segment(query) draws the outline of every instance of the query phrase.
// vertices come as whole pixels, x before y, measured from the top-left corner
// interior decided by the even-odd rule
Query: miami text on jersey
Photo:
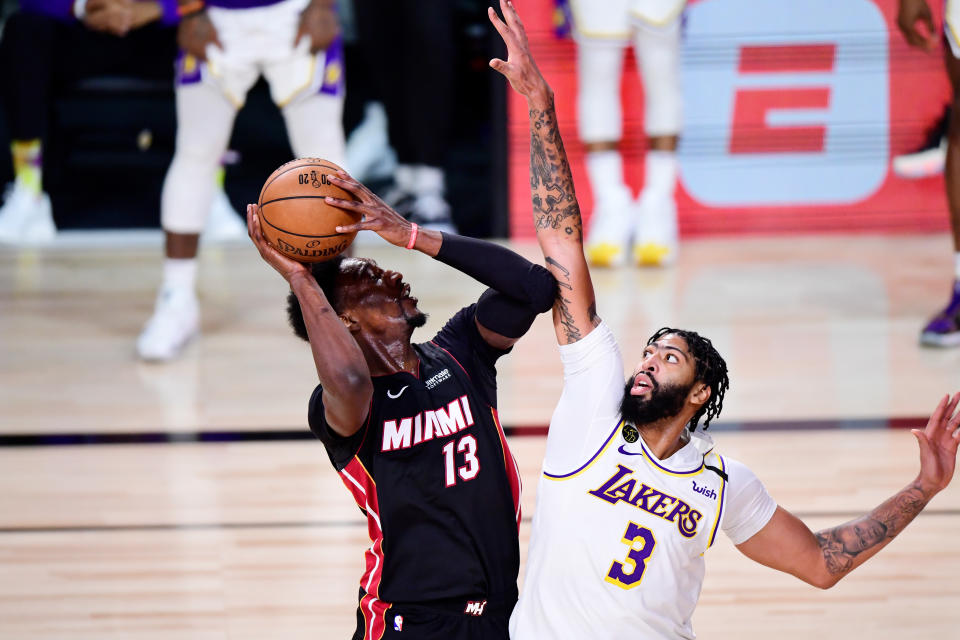
[[[382,451],[405,449],[431,440],[435,437],[450,435],[473,425],[474,420],[467,396],[465,395],[452,401],[445,407],[423,411],[415,415],[398,420],[384,420],[383,427]]]
[[[701,512],[692,508],[684,501],[643,484],[636,488],[637,482],[635,478],[627,478],[635,471],[619,464],[616,473],[600,487],[587,492],[613,505],[623,501],[646,512],[670,522],[675,522],[678,530],[684,537],[691,538],[696,535],[698,526],[702,516]]]

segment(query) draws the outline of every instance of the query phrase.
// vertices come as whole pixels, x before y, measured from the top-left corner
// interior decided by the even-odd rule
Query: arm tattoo
[[[886,501],[866,516],[832,529],[818,532],[816,538],[821,548],[828,572],[832,575],[844,575],[860,564],[854,558],[863,553],[884,546],[904,529],[925,506],[929,498],[924,495],[916,482]]]
[[[546,110],[531,109],[529,113],[531,124],[531,186],[535,228],[561,230],[565,235],[582,242],[582,220],[574,189],[572,175],[558,127],[556,115],[552,102]]]
[[[562,278],[557,278],[557,298],[555,304],[555,308],[560,318],[560,323],[563,328],[564,335],[568,344],[578,341],[582,338],[581,333],[575,322],[572,312],[570,310],[571,300],[565,297],[565,292],[572,291],[572,286],[570,283],[570,271],[550,256],[544,258],[548,264],[552,266],[560,273]]]

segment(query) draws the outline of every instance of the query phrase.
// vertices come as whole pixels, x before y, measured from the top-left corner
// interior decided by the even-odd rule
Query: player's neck
[[[380,376],[405,371],[416,375],[419,359],[408,337],[390,341],[380,341],[360,344],[372,376]]]
[[[647,447],[659,460],[665,460],[681,449],[687,442],[684,438],[685,429],[687,421],[680,417],[672,417],[657,422],[644,425],[638,425],[637,428]]]

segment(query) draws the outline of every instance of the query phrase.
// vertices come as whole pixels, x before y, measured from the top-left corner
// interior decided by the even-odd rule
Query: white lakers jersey
[[[624,380],[622,362],[614,338],[605,324],[577,343],[561,347],[565,376],[564,391],[551,424],[543,473],[540,480],[524,584],[510,627],[513,640],[552,638],[694,638],[691,619],[701,588],[705,567],[704,556],[721,529],[738,545],[754,535],[771,517],[777,506],[754,475],[741,464],[714,452],[710,436],[692,432],[686,445],[666,460],[656,459],[632,425],[624,427],[616,417]]]

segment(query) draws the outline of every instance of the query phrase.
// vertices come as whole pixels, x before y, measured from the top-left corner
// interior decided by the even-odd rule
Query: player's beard
[[[620,407],[620,413],[625,422],[638,426],[655,423],[667,418],[675,417],[682,411],[688,395],[694,383],[686,386],[682,385],[661,385],[651,378],[652,390],[645,396],[634,396],[629,393],[634,385],[634,378],[629,378],[625,385]]]
[[[418,310],[413,314],[404,314],[407,325],[412,329],[416,329],[422,327],[427,323],[428,315]]]

